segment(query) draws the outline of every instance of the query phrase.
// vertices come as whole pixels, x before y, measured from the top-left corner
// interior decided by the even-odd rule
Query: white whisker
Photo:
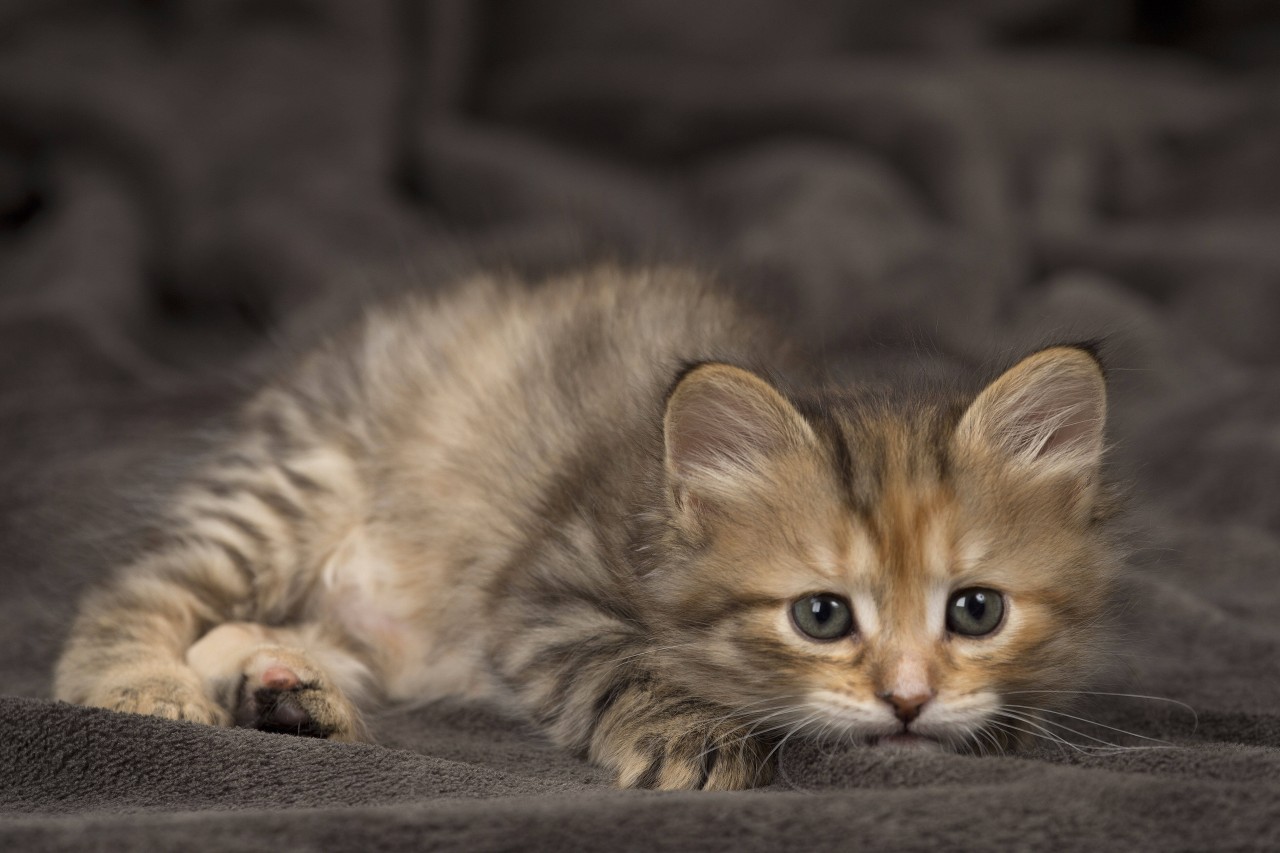
[[[765,757],[761,767],[767,766],[773,755],[793,736],[814,720],[821,718],[821,711],[815,711],[795,725],[789,733],[783,737]]]
[[[1017,716],[1010,712],[1001,710],[996,713],[1002,716],[1035,728],[1040,734],[1038,735],[1082,753],[1084,749],[1080,745],[1072,743],[1057,733],[1045,727],[1035,720],[1027,717]],[[1026,734],[1036,735],[1036,732],[1024,728],[1019,730]]]
[[[1093,720],[1059,711],[1021,705],[1008,704],[1004,707],[1019,709],[1068,718],[1122,734],[1170,746],[1169,742],[1161,739],[1144,735],[1101,723]],[[1063,724],[1047,720],[1043,722],[1057,725],[1066,728]]]
[[[1065,746],[1083,754],[1085,750],[1074,744],[1047,730],[1037,732],[1021,728],[1015,725],[992,719],[989,724],[1003,730],[1012,732],[1016,734],[1023,734],[1050,741],[1056,745]]]
[[[1162,702],[1176,705],[1182,707],[1192,714],[1197,728],[1199,723],[1198,714],[1192,706],[1182,701],[1165,697],[1129,693],[1077,690],[1026,689],[1022,690],[1006,691],[1003,695],[1009,696],[1023,694],[1069,694],[1083,696],[1102,696],[1128,698]]]

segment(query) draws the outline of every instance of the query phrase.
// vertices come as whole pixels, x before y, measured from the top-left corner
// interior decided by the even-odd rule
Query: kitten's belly
[[[478,592],[465,588],[451,588],[444,580],[442,569],[416,561],[411,566],[399,566],[371,544],[367,536],[357,534],[350,537],[324,568],[321,611],[326,622],[335,623],[350,637],[369,650],[368,661],[375,674],[381,692],[392,702],[418,703],[450,696],[477,698],[492,695],[496,690],[483,659],[483,644],[474,634],[475,627],[458,623],[457,614],[479,613]]]

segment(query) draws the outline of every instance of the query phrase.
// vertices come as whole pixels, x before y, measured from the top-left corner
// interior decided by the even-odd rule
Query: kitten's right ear
[[[667,477],[681,511],[695,511],[732,502],[754,486],[766,487],[769,461],[786,452],[816,444],[816,438],[811,427],[789,401],[766,381],[746,370],[717,362],[697,366],[683,376],[668,399],[664,420],[665,461]]]

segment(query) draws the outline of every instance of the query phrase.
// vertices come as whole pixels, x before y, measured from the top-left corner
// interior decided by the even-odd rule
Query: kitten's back
[[[269,391],[260,408],[278,417],[281,409],[295,408],[312,429],[309,443],[333,449],[336,464],[357,466],[342,489],[352,497],[348,513],[332,527],[360,529],[357,543],[334,546],[343,557],[326,568],[330,586],[349,591],[337,617],[360,633],[368,623],[410,626],[429,640],[386,665],[409,674],[388,692],[418,698],[454,692],[487,693],[474,652],[485,643],[469,620],[511,595],[511,585],[531,581],[520,555],[549,548],[574,548],[576,558],[559,563],[566,577],[548,582],[588,590],[602,601],[628,602],[625,552],[634,507],[653,504],[661,467],[663,404],[670,387],[684,366],[708,360],[776,364],[785,356],[766,326],[693,272],[658,269],[633,272],[599,269],[534,286],[485,276],[468,281],[439,298],[415,296],[377,308],[350,331],[300,364],[284,387]],[[387,649],[405,644],[383,635],[376,642]]]

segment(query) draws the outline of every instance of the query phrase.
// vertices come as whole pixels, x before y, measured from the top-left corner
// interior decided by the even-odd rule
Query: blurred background
[[[181,469],[182,442],[228,404],[242,368],[262,363],[295,325],[315,327],[388,289],[439,286],[474,265],[497,264],[532,274],[600,259],[697,263],[793,320],[838,365],[939,359],[988,369],[1021,347],[1104,335],[1112,368],[1117,465],[1136,481],[1134,558],[1140,590],[1133,635],[1148,645],[1134,682],[1224,712],[1273,709],[1280,700],[1280,579],[1280,47],[1280,5],[1266,0],[550,0],[0,0],[0,526],[5,594],[0,596],[0,669],[7,692],[41,696],[75,593],[108,562],[104,542],[144,512],[116,495]]]
[[[1013,295],[1033,284],[1045,300],[1067,291],[1103,300],[1108,279],[1126,284],[1122,313],[1149,303],[1200,320],[1268,292],[1279,259],[1272,225],[1280,196],[1280,7],[1266,0],[679,0],[500,2],[496,0],[3,0],[0,24],[0,297],[70,325],[87,350],[106,348],[110,361],[208,370],[256,345],[267,331],[328,292],[380,287],[391,278],[431,280],[477,258],[527,266],[579,263],[588,258],[703,261],[737,285],[777,295],[836,345],[921,336],[962,348],[1020,307]],[[1269,347],[1270,322],[1262,330],[1220,323],[1219,345],[1246,359]],[[1236,295],[1191,296],[1186,284],[1232,285]]]

